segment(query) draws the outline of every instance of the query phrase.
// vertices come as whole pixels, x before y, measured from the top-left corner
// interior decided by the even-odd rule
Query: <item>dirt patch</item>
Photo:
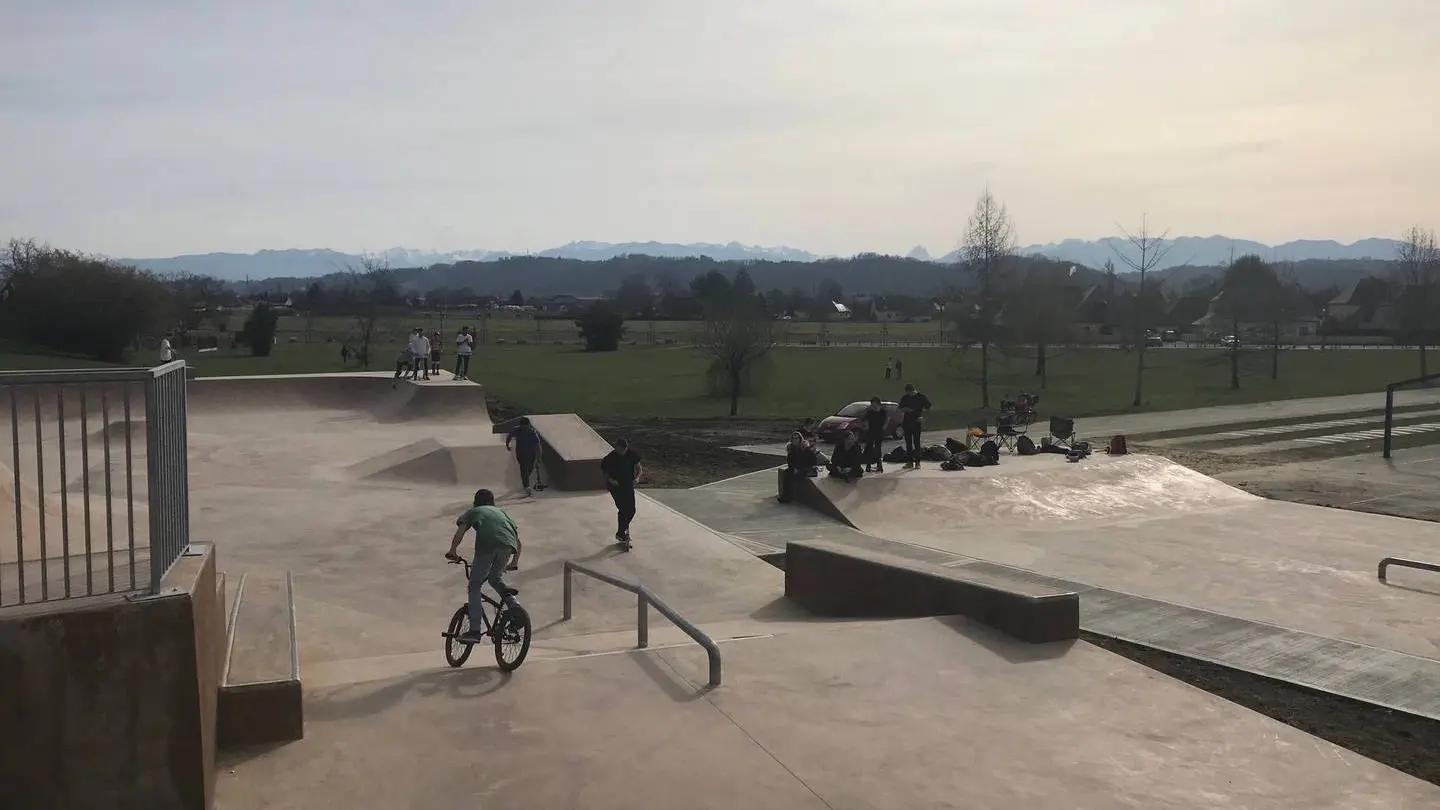
[[[1177,655],[1089,633],[1081,633],[1084,640],[1170,676],[1371,759],[1440,786],[1440,758],[1433,753],[1440,749],[1440,722],[1405,714]]]

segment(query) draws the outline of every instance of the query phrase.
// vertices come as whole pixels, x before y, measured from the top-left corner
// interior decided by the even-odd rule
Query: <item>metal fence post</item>
[[[572,618],[572,604],[573,600],[572,589],[572,569],[570,563],[567,561],[564,567],[563,576],[563,619],[567,621]]]
[[[1386,386],[1386,402],[1384,420],[1383,445],[1382,457],[1386,459],[1391,459],[1394,397],[1394,384]]]
[[[648,648],[648,600],[644,592],[637,592],[637,627],[638,641],[637,648]]]

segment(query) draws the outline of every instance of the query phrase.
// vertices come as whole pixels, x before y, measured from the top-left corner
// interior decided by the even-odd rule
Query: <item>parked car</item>
[[[1239,338],[1233,335],[1231,335],[1220,338],[1219,342],[1221,346],[1228,348],[1234,347],[1240,344]]]
[[[836,413],[821,420],[817,428],[817,435],[820,440],[831,443],[837,442],[841,434],[848,431],[863,432],[864,416],[869,407],[869,401],[857,401],[840,408]],[[899,438],[901,417],[897,402],[881,402],[888,415],[886,435],[890,438]]]
[[[1167,343],[1179,342],[1180,338],[1180,335],[1178,331],[1174,330],[1165,330],[1162,334],[1162,340]]]
[[[1147,347],[1163,346],[1163,340],[1161,335],[1152,333],[1146,336],[1146,343]]]

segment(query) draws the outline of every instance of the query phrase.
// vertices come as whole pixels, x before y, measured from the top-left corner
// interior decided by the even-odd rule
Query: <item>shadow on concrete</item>
[[[472,700],[485,697],[510,683],[510,674],[493,667],[476,667],[423,672],[388,682],[359,684],[311,693],[306,696],[305,713],[307,721],[331,721],[355,719],[380,713],[397,705],[411,694],[426,697],[443,694],[455,700]],[[477,653],[486,651],[486,647],[478,645]]]
[[[216,770],[232,769],[298,741],[286,741],[282,742],[267,743],[239,748],[217,751],[216,758]]]
[[[522,566],[519,571],[511,572],[508,576],[518,587],[530,580],[539,580],[562,576],[566,560],[562,559],[552,560],[533,567],[524,566],[522,554]],[[608,545],[587,556],[570,560],[582,564],[594,562],[616,556],[623,553],[617,546]]]
[[[781,596],[767,603],[749,614],[750,619],[765,622],[783,622],[832,623],[871,622],[884,619],[889,617],[841,617],[825,616],[813,613],[786,597]]]
[[[1040,643],[1030,643],[1018,640],[961,616],[942,616],[935,619],[939,622],[1012,664],[1021,664],[1052,660],[1064,657],[1075,644],[1075,640]]]
[[[627,654],[648,677],[673,701],[679,703],[687,703],[704,698],[711,690],[709,686],[697,687],[666,662],[660,654],[662,650],[632,650]]]
[[[1387,581],[1382,583],[1385,587],[1412,592],[1440,596],[1440,586],[1433,586],[1428,588],[1399,584]]]

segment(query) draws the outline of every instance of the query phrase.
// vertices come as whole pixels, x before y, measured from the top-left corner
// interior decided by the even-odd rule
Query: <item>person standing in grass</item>
[[[454,375],[456,379],[468,379],[469,367],[474,345],[474,339],[469,326],[463,326],[456,339],[456,361]]]

